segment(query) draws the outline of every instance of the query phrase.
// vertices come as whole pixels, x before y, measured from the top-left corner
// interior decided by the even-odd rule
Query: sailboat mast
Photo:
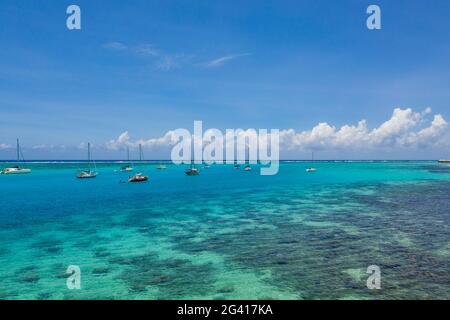
[[[90,142],[88,142],[88,161],[89,163],[91,158],[90,151]]]
[[[130,159],[129,148],[127,145],[127,161],[131,160]]]
[[[142,161],[142,146],[143,145],[139,144],[139,160]]]
[[[194,160],[195,154],[195,141],[193,141],[191,151],[191,160],[190,167],[191,169],[194,168],[194,164],[195,158]]]
[[[245,154],[246,152],[245,159],[246,157],[245,162],[248,164],[250,164],[250,158],[249,147],[247,143],[245,145]],[[248,163],[247,161],[248,159]]]
[[[19,140],[17,137],[17,148],[16,146],[17,150],[16,150],[17,152],[17,162],[21,161],[20,160],[20,147]]]

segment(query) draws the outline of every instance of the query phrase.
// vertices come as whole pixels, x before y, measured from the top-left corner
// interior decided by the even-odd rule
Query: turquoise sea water
[[[229,165],[214,165],[194,177],[185,176],[184,167],[171,165],[164,171],[156,170],[156,164],[137,164],[134,170],[150,175],[149,181],[141,184],[118,183],[127,178],[127,174],[113,172],[121,166],[113,163],[98,164],[99,177],[82,181],[74,178],[78,164],[60,163],[26,164],[34,171],[28,175],[12,176],[0,175],[0,299],[363,299],[450,298],[450,167],[431,162],[316,162],[317,173],[306,173],[305,168],[310,164],[301,162],[283,162],[277,176],[260,176],[256,167],[250,172],[235,170]],[[368,290],[366,286],[368,265],[379,265],[382,273],[382,290]],[[70,290],[66,288],[67,265],[78,265],[81,269],[81,290]]]

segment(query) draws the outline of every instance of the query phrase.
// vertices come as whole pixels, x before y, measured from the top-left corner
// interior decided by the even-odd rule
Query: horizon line
[[[390,162],[413,161],[441,161],[447,159],[320,159],[322,160],[314,159],[280,159],[279,162],[293,161],[316,162],[346,161],[365,162],[370,162],[368,161],[377,162],[384,161]],[[90,160],[80,159],[42,159],[24,160],[18,161],[14,159],[6,160],[2,159],[4,160],[0,160],[0,163],[6,163],[17,162],[21,163],[44,162],[89,162]],[[143,160],[135,159],[137,160],[129,159],[131,160],[117,159],[103,159],[93,160],[91,159],[90,161],[99,162],[144,162],[155,161],[174,162],[170,159],[153,159]],[[245,161],[249,159],[241,160],[235,159],[235,161]],[[224,160],[222,161],[225,163],[228,161]],[[201,161],[206,162],[206,159]],[[253,159],[249,161],[254,161]]]

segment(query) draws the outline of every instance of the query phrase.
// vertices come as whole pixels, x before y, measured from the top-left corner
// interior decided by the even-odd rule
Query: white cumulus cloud
[[[427,114],[431,112],[431,108],[427,108],[423,113],[415,112],[409,108],[404,109],[396,108],[393,112],[391,118],[383,123],[379,126],[370,130],[366,120],[362,120],[356,125],[345,125],[339,128],[339,129],[327,123],[320,123],[312,129],[307,131],[297,132],[293,129],[283,130],[280,133],[280,141],[285,148],[289,150],[336,149],[343,149],[347,148],[358,149],[376,148],[399,147],[424,147],[436,145],[441,142],[447,129],[448,125],[442,115],[435,115],[434,119],[428,127],[420,128],[420,124],[426,121]]]
[[[367,120],[362,120],[355,124],[345,124],[339,128],[326,122],[319,123],[310,130],[300,131],[293,129],[280,130],[280,150],[289,151],[334,150],[391,150],[388,148],[418,148],[437,147],[446,143],[448,132],[448,124],[442,115],[438,114],[434,115],[433,120],[427,118],[432,111],[430,107],[422,112],[416,112],[410,108],[395,108],[390,118],[378,126],[370,129]],[[140,139],[132,141],[127,130],[105,144],[108,150],[118,150],[127,146],[136,147],[140,144],[145,147],[170,147],[177,143],[174,131],[168,131],[164,136],[148,139]],[[249,133],[244,131],[240,134]]]
[[[146,139],[142,139],[131,141],[128,131],[125,131],[119,135],[116,139],[109,140],[106,144],[106,148],[110,150],[118,150],[128,146],[129,147],[138,147],[140,144],[144,147],[148,147],[169,146],[173,145],[177,143],[176,138],[174,131],[168,131],[164,136],[156,138]]]

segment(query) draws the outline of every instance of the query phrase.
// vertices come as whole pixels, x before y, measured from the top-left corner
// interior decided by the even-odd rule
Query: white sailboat
[[[163,164],[161,164],[156,168],[159,170],[163,170],[167,169],[167,166]]]
[[[246,164],[244,168],[245,171],[251,171],[252,169],[252,167],[250,165],[250,155],[248,147],[249,148],[246,144]]]
[[[130,177],[129,176],[128,182],[135,183],[140,182],[144,182],[148,180],[148,176],[145,175],[141,173],[138,173],[134,175]],[[142,146],[143,145],[139,144],[139,161],[143,161],[143,157]]]
[[[77,173],[76,178],[80,179],[95,178],[98,174],[96,171],[91,169],[91,158],[90,147],[90,143],[88,143],[88,157],[89,169],[85,170],[79,170]],[[95,161],[94,163],[94,169],[95,167]]]
[[[129,177],[128,181],[133,183],[140,182],[144,182],[148,180],[148,176],[145,175],[141,173],[137,173],[137,174],[131,177]]]
[[[22,160],[24,160],[23,157],[20,146],[19,139],[17,139],[17,147],[16,145],[17,151],[17,165],[3,169],[0,173],[3,174],[26,174],[31,173],[31,169],[23,168],[20,167],[20,157],[22,154]]]
[[[194,164],[194,154],[193,150],[191,150],[192,154],[190,165],[190,167],[189,168],[185,170],[185,174],[189,176],[195,176],[199,175],[200,171],[200,169],[196,168]]]
[[[312,152],[312,167],[307,168],[306,171],[307,172],[316,172],[317,170],[314,166],[314,152]]]
[[[128,148],[127,146],[127,158],[128,164],[124,166],[122,166],[120,171],[125,172],[129,172],[133,171],[133,168],[130,162],[129,146]]]
[[[166,164],[165,166],[163,162],[160,162],[159,167],[158,165],[157,170],[166,170],[167,168]]]

